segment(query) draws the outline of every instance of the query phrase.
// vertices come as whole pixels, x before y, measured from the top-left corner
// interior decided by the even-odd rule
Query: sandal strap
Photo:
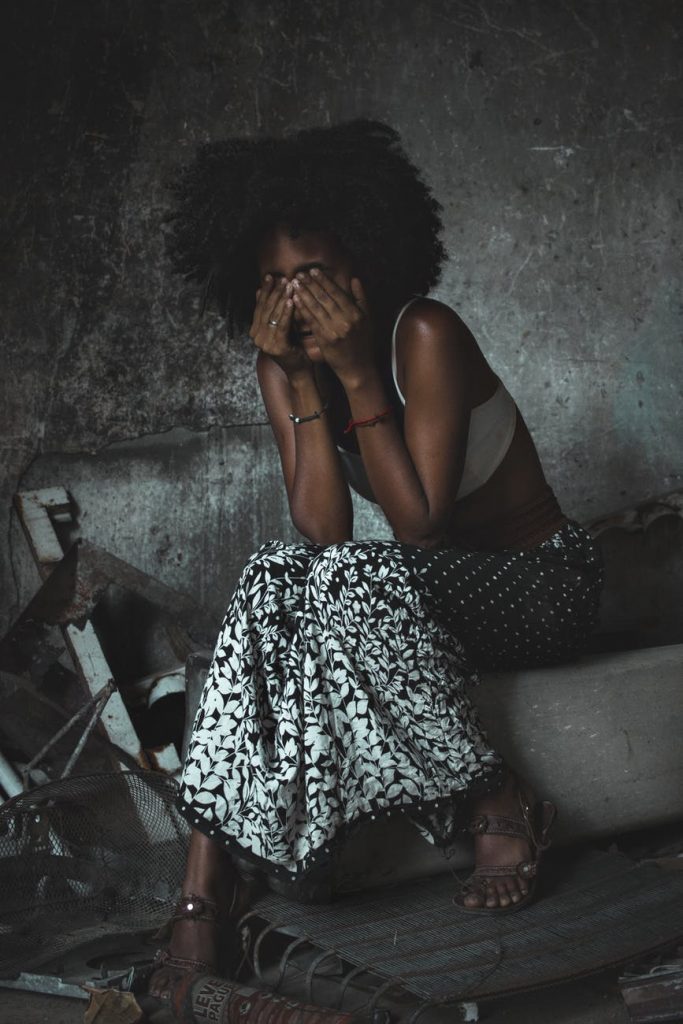
[[[473,835],[486,834],[492,834],[524,839],[531,842],[534,837],[530,833],[528,822],[521,818],[498,815],[489,815],[481,814],[471,820],[467,827]]]
[[[185,920],[203,921],[215,924],[220,922],[222,915],[218,904],[206,898],[193,894],[181,896],[176,906],[170,922]]]
[[[173,956],[166,950],[159,950],[154,959],[154,969],[165,967],[186,971],[202,971],[206,973],[213,973],[215,970],[215,966],[205,961]]]
[[[520,806],[524,817],[515,817],[499,815],[479,815],[471,819],[467,827],[468,831],[475,836],[481,834],[502,835],[527,840],[534,854],[547,849],[550,845],[549,833],[557,814],[556,806],[548,801],[538,802],[532,810],[520,793]]]
[[[471,877],[479,879],[489,877],[519,876],[524,879],[530,879],[536,877],[538,870],[538,860],[522,861],[514,865],[491,865],[487,867],[483,866],[475,868]]]
[[[174,925],[177,921],[186,920],[201,921],[219,926],[233,921],[245,911],[245,900],[249,895],[249,891],[236,880],[234,884],[229,907],[225,911],[215,902],[205,897],[191,893],[181,896],[176,905],[172,916],[168,918],[155,934],[154,938],[161,941],[170,939]]]
[[[537,850],[541,851],[546,849],[551,845],[551,841],[549,837],[550,830],[557,816],[557,809],[554,804],[548,801],[542,801],[538,806],[541,822],[539,835],[534,837]]]

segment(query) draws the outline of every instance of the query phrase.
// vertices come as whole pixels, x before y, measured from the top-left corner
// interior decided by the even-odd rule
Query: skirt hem
[[[465,788],[453,790],[450,794],[430,800],[418,799],[409,803],[373,807],[350,821],[340,824],[333,836],[309,855],[295,870],[291,870],[255,853],[240,843],[238,839],[225,833],[220,826],[196,813],[194,807],[179,794],[176,801],[177,809],[189,824],[230,853],[268,874],[289,882],[299,882],[315,871],[332,870],[332,862],[348,839],[364,825],[390,817],[407,816],[415,827],[430,833],[430,844],[440,849],[449,849],[457,835],[467,832],[466,824],[459,825],[440,835],[435,830],[430,814],[450,808],[458,818],[463,818],[472,802],[481,797],[497,790],[503,785],[507,769],[502,761]]]

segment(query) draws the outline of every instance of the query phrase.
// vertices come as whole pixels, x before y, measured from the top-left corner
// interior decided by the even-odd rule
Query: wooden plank
[[[69,500],[66,490],[60,487],[33,491],[18,492],[15,496],[15,503],[19,517],[33,555],[43,578],[48,574],[54,564],[62,560],[64,553],[51,521],[49,510],[62,511],[69,508]]]

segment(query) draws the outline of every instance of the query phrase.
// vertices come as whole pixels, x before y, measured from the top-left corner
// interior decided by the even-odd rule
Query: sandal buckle
[[[468,830],[472,835],[485,834],[488,830],[488,817],[485,815],[478,815],[471,820],[468,825]]]
[[[536,877],[538,870],[538,863],[535,861],[527,861],[525,862],[520,862],[517,866],[516,871],[519,876],[524,879],[532,879]]]
[[[205,908],[204,903],[200,898],[195,897],[191,897],[179,902],[178,911],[185,917],[192,919],[201,916]]]
[[[174,922],[181,920],[202,920],[212,922],[217,922],[219,917],[216,905],[211,901],[195,895],[191,894],[181,898],[176,905],[175,911],[171,920]]]

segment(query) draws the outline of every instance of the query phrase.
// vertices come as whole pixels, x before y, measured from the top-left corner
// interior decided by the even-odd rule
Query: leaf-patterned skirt
[[[405,813],[435,842],[445,846],[453,842],[461,802],[500,783],[501,760],[488,744],[467,691],[478,680],[477,671],[458,635],[456,615],[446,616],[438,583],[458,576],[457,551],[423,552],[392,541],[346,542],[325,547],[270,541],[248,560],[228,607],[199,706],[181,782],[179,808],[192,825],[237,854],[289,879],[299,878],[332,855],[350,829],[382,815]],[[494,557],[507,585],[528,570],[529,553],[501,553]],[[566,533],[553,547],[545,541],[551,564],[542,563],[552,580],[558,552],[576,548],[576,540]],[[510,599],[497,575],[496,590],[509,612]],[[587,602],[577,589],[575,619]],[[451,593],[445,602],[452,611],[462,607]],[[471,619],[475,603],[483,611],[484,601],[468,601]],[[511,622],[504,631],[510,644],[514,631]],[[474,552],[461,552],[468,557],[468,581]]]

